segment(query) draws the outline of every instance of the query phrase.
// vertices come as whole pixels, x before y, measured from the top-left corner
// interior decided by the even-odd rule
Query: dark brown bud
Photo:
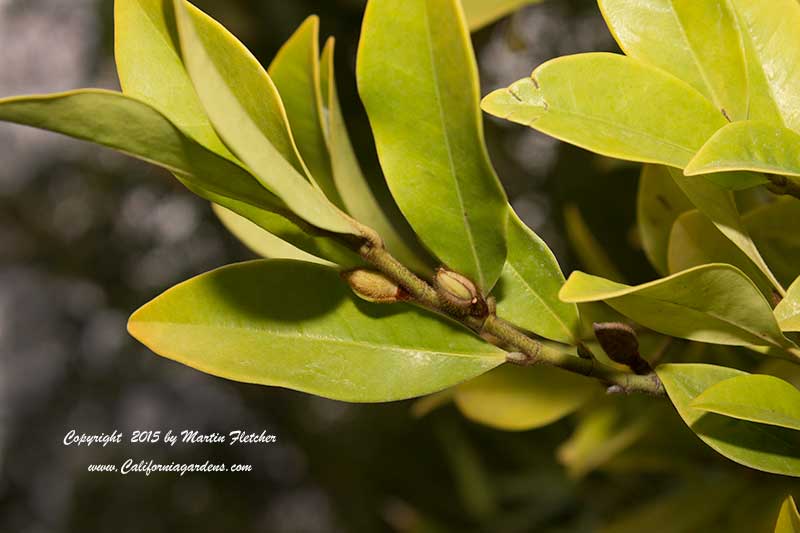
[[[483,316],[487,315],[488,309],[487,304],[481,296],[473,282],[462,275],[440,267],[436,272],[434,279],[434,285],[439,295],[453,312],[466,315]]]
[[[652,370],[648,362],[640,355],[638,339],[634,330],[627,324],[615,322],[607,323],[594,323],[593,327],[596,338],[607,355],[615,362],[629,366],[637,374],[649,374]]]
[[[358,268],[346,271],[340,274],[343,279],[348,283],[355,294],[365,300],[374,303],[392,303],[409,300],[410,296],[404,289],[381,273],[363,268]]]

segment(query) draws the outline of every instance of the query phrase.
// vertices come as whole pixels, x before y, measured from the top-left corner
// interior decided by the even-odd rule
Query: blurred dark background
[[[618,465],[577,478],[558,462],[555,451],[576,427],[574,418],[534,432],[506,433],[483,428],[464,420],[451,405],[415,419],[409,402],[378,405],[349,405],[282,390],[239,384],[211,377],[155,356],[128,336],[124,326],[129,313],[173,284],[221,265],[253,257],[220,226],[207,204],[185,191],[166,172],[96,147],[35,130],[0,123],[0,531],[17,532],[315,532],[450,531],[525,532],[596,531],[643,504],[649,531],[696,531],[692,527],[671,529],[658,519],[658,505],[688,483],[696,493],[740,479],[745,486],[773,487],[774,479],[735,468],[700,447],[666,406],[642,399],[661,427],[671,428],[654,458],[677,454],[689,464],[658,463],[642,470]],[[486,134],[493,161],[519,214],[553,247],[567,273],[577,266],[564,233],[563,207],[577,203],[592,230],[631,282],[653,277],[632,233],[637,167],[595,157],[524,128],[489,120]],[[59,91],[86,86],[118,88],[113,61],[113,0],[0,0],[0,96]],[[307,14],[321,15],[323,35],[336,35],[340,92],[352,135],[368,172],[378,172],[368,125],[355,93],[354,64],[363,0],[210,0],[195,2],[238,35],[265,64]],[[533,67],[552,57],[581,51],[616,50],[594,2],[559,0],[528,8],[474,35],[485,92],[528,75]],[[280,443],[271,447],[163,446],[64,447],[62,440],[69,428],[88,433],[187,428],[225,433],[234,429],[275,433]],[[253,463],[250,474],[128,475],[86,473],[88,463],[120,463],[127,458],[183,462]]]

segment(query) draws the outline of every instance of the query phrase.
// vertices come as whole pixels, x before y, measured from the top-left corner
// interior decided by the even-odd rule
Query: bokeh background
[[[451,405],[419,418],[412,414],[412,402],[377,405],[349,405],[282,390],[239,384],[211,377],[153,355],[128,336],[124,326],[130,312],[177,282],[227,263],[253,257],[221,227],[206,203],[188,193],[165,172],[104,149],[35,130],[0,123],[0,531],[17,532],[333,532],[484,532],[655,531],[757,531],[742,517],[760,513],[772,520],[785,481],[736,468],[699,445],[664,403],[642,398],[608,406],[616,418],[631,403],[652,414],[661,435],[640,431],[633,440],[623,417],[611,437],[624,437],[609,450],[583,451],[584,468],[577,468],[559,448],[573,433],[580,415],[533,432],[503,433],[465,421]],[[638,168],[593,156],[521,127],[487,119],[487,138],[492,158],[517,211],[553,248],[566,272],[579,266],[564,229],[564,207],[577,204],[593,233],[631,282],[654,277],[635,240],[633,209]],[[87,86],[118,88],[113,61],[113,0],[0,0],[0,96],[52,92]],[[363,0],[210,0],[195,2],[238,35],[265,64],[307,14],[321,15],[323,35],[336,35],[339,88],[351,132],[367,172],[379,172],[365,115],[356,95],[353,71]],[[573,52],[616,49],[593,1],[560,0],[530,7],[474,35],[485,92],[519,79],[548,58]],[[141,429],[266,430],[279,436],[278,446],[165,446],[64,447],[63,435],[72,428],[88,433]],[[86,473],[88,463],[120,463],[129,457],[162,461],[252,463],[250,474],[122,475]],[[717,505],[719,513],[692,519],[702,509]],[[616,456],[628,447],[627,461]]]

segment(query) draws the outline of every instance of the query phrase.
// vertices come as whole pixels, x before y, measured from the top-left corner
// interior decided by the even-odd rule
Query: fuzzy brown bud
[[[477,288],[473,282],[466,277],[458,273],[443,268],[439,268],[436,273],[434,279],[434,285],[439,295],[453,312],[478,316],[483,316],[487,314],[488,310],[487,304],[481,296]]]
[[[652,370],[648,362],[640,355],[638,339],[634,330],[627,324],[616,322],[594,323],[593,327],[596,338],[607,355],[615,362],[629,366],[637,374],[649,374]]]
[[[409,300],[410,296],[404,289],[381,273],[363,268],[358,268],[341,272],[341,277],[348,283],[355,294],[364,300],[374,303],[392,303]]]

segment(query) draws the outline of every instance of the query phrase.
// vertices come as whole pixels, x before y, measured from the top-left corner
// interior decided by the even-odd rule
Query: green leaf
[[[705,390],[690,403],[692,408],[719,414],[738,419],[791,429],[800,430],[800,391],[785,381],[769,375],[744,375],[722,381]]]
[[[382,176],[370,182],[363,173],[350,140],[341,108],[336,83],[334,65],[334,41],[331,37],[322,51],[320,78],[323,110],[323,127],[331,162],[334,181],[347,210],[355,219],[373,229],[381,236],[387,249],[406,266],[418,273],[429,277],[432,273],[431,265],[433,261],[429,254],[419,245],[417,237],[398,208]]]
[[[778,279],[785,285],[791,284],[800,273],[800,232],[786,229],[800,227],[800,202],[794,198],[785,197],[747,213],[743,218],[745,225]]]
[[[357,402],[380,402],[413,397],[441,390],[486,372],[505,361],[503,352],[475,337],[451,322],[410,306],[377,306],[360,301],[341,280],[335,270],[315,264],[283,260],[268,260],[228,266],[194,278],[171,289],[136,312],[130,319],[129,330],[132,335],[159,354],[210,374],[238,381],[290,388],[329,398]]]
[[[301,156],[316,183],[333,203],[343,209],[344,205],[335,184],[326,142],[322,127],[322,96],[320,88],[319,37],[319,17],[310,15],[281,48],[268,68],[268,73],[279,93],[285,107],[292,133]]]
[[[800,332],[800,277],[798,277],[788,290],[786,295],[774,310],[775,315],[782,330],[787,331]]]
[[[618,311],[646,327],[671,336],[704,342],[728,345],[753,345],[791,348],[795,345],[781,333],[768,303],[755,285],[734,266],[719,264],[713,264],[698,267],[661,279],[633,287],[578,272],[572,274],[560,292],[561,299],[568,302],[584,302],[603,301]]]
[[[599,6],[614,37],[626,55],[664,70],[687,82],[709,99],[720,110],[724,109],[731,121],[748,119],[747,75],[738,27],[734,16],[727,7],[727,0],[707,0],[696,2],[673,0],[599,0]]]
[[[729,459],[748,467],[768,472],[800,477],[800,447],[797,443],[796,433],[788,429],[735,419],[713,413],[709,413],[692,407],[691,402],[704,391],[719,382],[747,374],[734,369],[702,364],[670,364],[659,366],[656,370],[673,404],[684,421],[707,445]]]
[[[777,523],[776,522],[775,533],[800,533],[800,514],[797,509],[796,505],[792,496],[791,495],[786,497],[781,507]]]
[[[556,58],[538,67],[531,76],[490,94],[483,101],[482,108],[490,114],[528,126],[554,137],[600,154],[626,160],[664,164],[682,169],[711,135],[727,123],[721,112],[698,91],[684,82],[652,66],[622,55],[605,53],[588,53]]]
[[[669,274],[668,259],[668,247],[671,229],[674,222],[680,214],[693,208],[693,205],[672,178],[667,167],[659,165],[644,165],[639,182],[637,201],[637,221],[643,248],[649,260],[659,274],[664,275]]]
[[[683,172],[689,176],[712,173],[744,170],[756,172],[800,176],[800,134],[778,125],[755,121],[744,121],[730,124],[717,131],[698,152]],[[753,182],[753,186],[769,182],[763,175],[751,174],[760,177],[760,181]]]
[[[522,431],[546,426],[575,411],[597,394],[601,390],[595,381],[555,368],[546,366],[524,367],[504,365],[456,388],[455,403],[467,418],[494,428],[511,431]]]
[[[740,216],[733,194],[708,180],[684,176],[678,169],[668,168],[669,172],[676,183],[695,206],[712,221],[719,230],[740,249],[742,250],[770,281],[779,294],[784,294],[784,290],[764,260],[749,234]]]
[[[424,244],[445,264],[475,281],[486,294],[499,277],[505,262],[505,226],[507,215],[506,197],[489,161],[483,137],[482,119],[478,107],[479,93],[477,68],[463,14],[457,0],[370,0],[365,13],[359,50],[357,70],[359,91],[368,114],[387,181],[399,207]]]
[[[800,24],[800,4],[795,0],[770,0],[768,7],[760,0],[729,0],[728,4],[734,10],[740,26],[746,59],[749,67],[748,73],[750,86],[749,103],[751,111],[747,118],[772,122],[782,118],[783,125],[794,130],[800,130],[800,94],[792,88],[800,86],[800,33],[796,31]],[[772,109],[776,109],[779,114],[778,118]]]
[[[576,305],[561,302],[558,297],[558,292],[564,283],[564,277],[555,257],[545,243],[509,208],[509,218],[507,227],[508,253],[507,261],[495,290],[498,314],[505,319],[519,326],[551,340],[575,345],[580,337],[580,320]]]
[[[265,186],[283,200],[290,210],[317,227],[337,233],[360,234],[356,227],[322,195],[287,158],[296,152],[287,124],[285,112],[277,92],[268,75],[242,44],[215,22],[202,14],[197,8],[182,0],[174,0],[175,12],[185,64],[203,105],[213,125],[223,140]]]
[[[115,52],[117,70],[123,92],[147,103],[159,111],[188,136],[215,153],[232,160],[236,159],[220,140],[212,126],[199,99],[181,59],[172,0],[114,0]]]
[[[471,31],[475,31],[484,27],[510,14],[526,5],[542,2],[542,0],[460,0],[465,13],[468,25]]]
[[[713,263],[724,263],[732,265],[738,268],[749,278],[754,282],[769,301],[773,298],[773,291],[772,284],[756,266],[750,261],[748,257],[719,231],[706,216],[695,209],[684,213],[675,221],[671,232],[668,251],[668,259],[669,271],[673,273],[701,265]]]
[[[332,263],[308,253],[277,237],[256,224],[228,209],[216,204],[212,204],[214,212],[228,230],[253,252],[264,258],[283,259],[291,259],[315,263],[334,267]]]
[[[564,217],[567,235],[573,250],[580,260],[582,265],[591,272],[621,282],[624,278],[603,247],[596,239],[577,206],[567,204],[564,208]]]
[[[187,183],[225,197],[266,210],[285,210],[285,206],[241,167],[201,146],[185,135],[165,117],[147,104],[119,93],[102,90],[79,90],[60,94],[14,97],[0,100],[0,120],[36,127],[106,146],[170,170]]]

